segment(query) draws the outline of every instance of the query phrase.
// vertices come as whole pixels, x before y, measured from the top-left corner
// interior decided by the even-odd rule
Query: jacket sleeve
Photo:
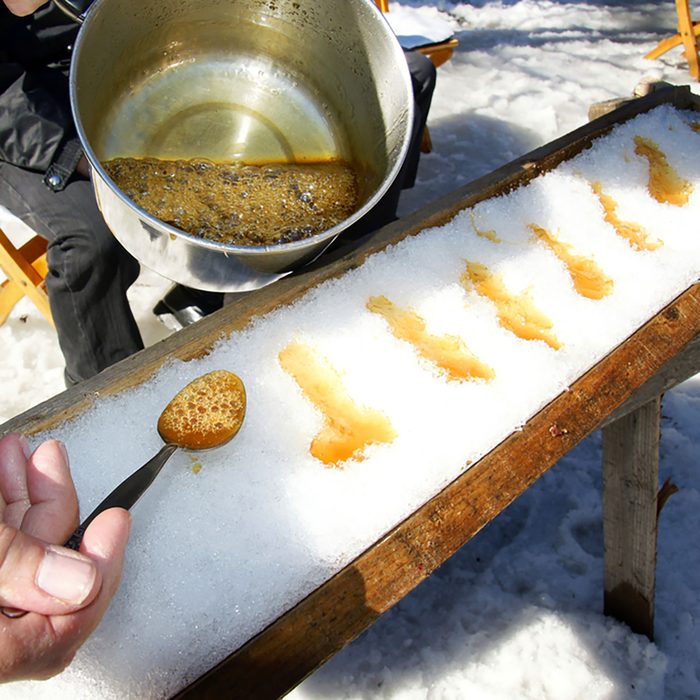
[[[20,167],[46,173],[65,148],[76,149],[77,139],[69,104],[67,79],[60,73],[47,69],[25,72],[16,64],[4,64],[2,72],[6,88],[0,95],[0,159]]]

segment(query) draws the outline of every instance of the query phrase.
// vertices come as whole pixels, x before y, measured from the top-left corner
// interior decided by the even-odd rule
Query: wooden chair
[[[665,53],[679,45],[683,45],[685,55],[689,65],[689,71],[694,80],[700,80],[700,64],[698,54],[698,37],[700,33],[700,22],[693,22],[690,11],[688,0],[675,0],[678,23],[678,33],[661,41],[654,49],[644,56],[648,59],[656,59]]]
[[[441,42],[432,43],[417,47],[414,49],[429,58],[436,68],[442,65],[450,59],[459,43],[458,39],[452,37]],[[432,142],[427,124],[422,135],[421,150],[424,154],[432,151]],[[376,4],[383,13],[389,13],[389,0],[375,0]]]
[[[455,49],[459,45],[459,41],[453,37],[444,41],[423,46],[416,47],[416,50],[427,56],[437,68],[450,59]],[[376,4],[383,13],[389,13],[389,0],[375,0]]]
[[[0,228],[0,266],[7,278],[0,286],[0,326],[4,323],[17,302],[24,296],[29,297],[45,318],[53,325],[53,321],[44,282],[48,269],[46,258],[47,242],[38,235],[33,236],[28,242],[18,248],[13,244],[4,232]]]

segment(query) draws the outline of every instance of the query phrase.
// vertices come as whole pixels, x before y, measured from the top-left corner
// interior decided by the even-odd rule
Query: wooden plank
[[[14,280],[6,279],[0,286],[0,326],[6,321],[14,307],[24,296],[24,290]]]
[[[638,331],[532,419],[522,430],[512,435],[343,570],[207,674],[175,697],[179,698],[228,697],[277,698],[289,691],[409,592],[524,491],[598,425],[601,420],[700,333],[700,284],[695,285]]]
[[[599,427],[604,427],[625,415],[636,410],[657,396],[666,392],[700,372],[700,336],[697,336],[675,357],[670,360],[643,385],[633,393],[625,403],[604,419]]]
[[[653,639],[655,582],[656,577],[657,507],[661,398],[657,396],[650,401],[607,426],[603,431],[603,511],[604,545],[604,613],[624,622],[635,632]]]

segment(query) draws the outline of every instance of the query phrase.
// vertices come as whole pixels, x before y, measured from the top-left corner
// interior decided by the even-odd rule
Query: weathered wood
[[[604,612],[628,624],[633,631],[653,639],[657,527],[657,499],[658,483],[661,397],[657,396],[641,407],[608,425],[603,431],[603,516],[604,538]]]
[[[617,420],[623,416],[636,410],[654,398],[666,392],[700,372],[700,336],[697,336],[675,357],[670,360],[642,386],[634,392],[625,403],[603,420],[600,426],[602,428]]]
[[[599,425],[601,418],[612,411],[700,332],[700,284],[691,288],[597,365],[526,424],[523,430],[515,433],[339,573],[176,698],[236,697],[261,699],[281,697],[344,646],[417,585],[531,485],[559,459]]]

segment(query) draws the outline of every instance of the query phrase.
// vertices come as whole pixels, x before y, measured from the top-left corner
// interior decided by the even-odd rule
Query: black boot
[[[223,293],[198,290],[181,285],[175,284],[155,306],[152,312],[169,328],[176,331],[199,320],[221,308],[223,304]]]

